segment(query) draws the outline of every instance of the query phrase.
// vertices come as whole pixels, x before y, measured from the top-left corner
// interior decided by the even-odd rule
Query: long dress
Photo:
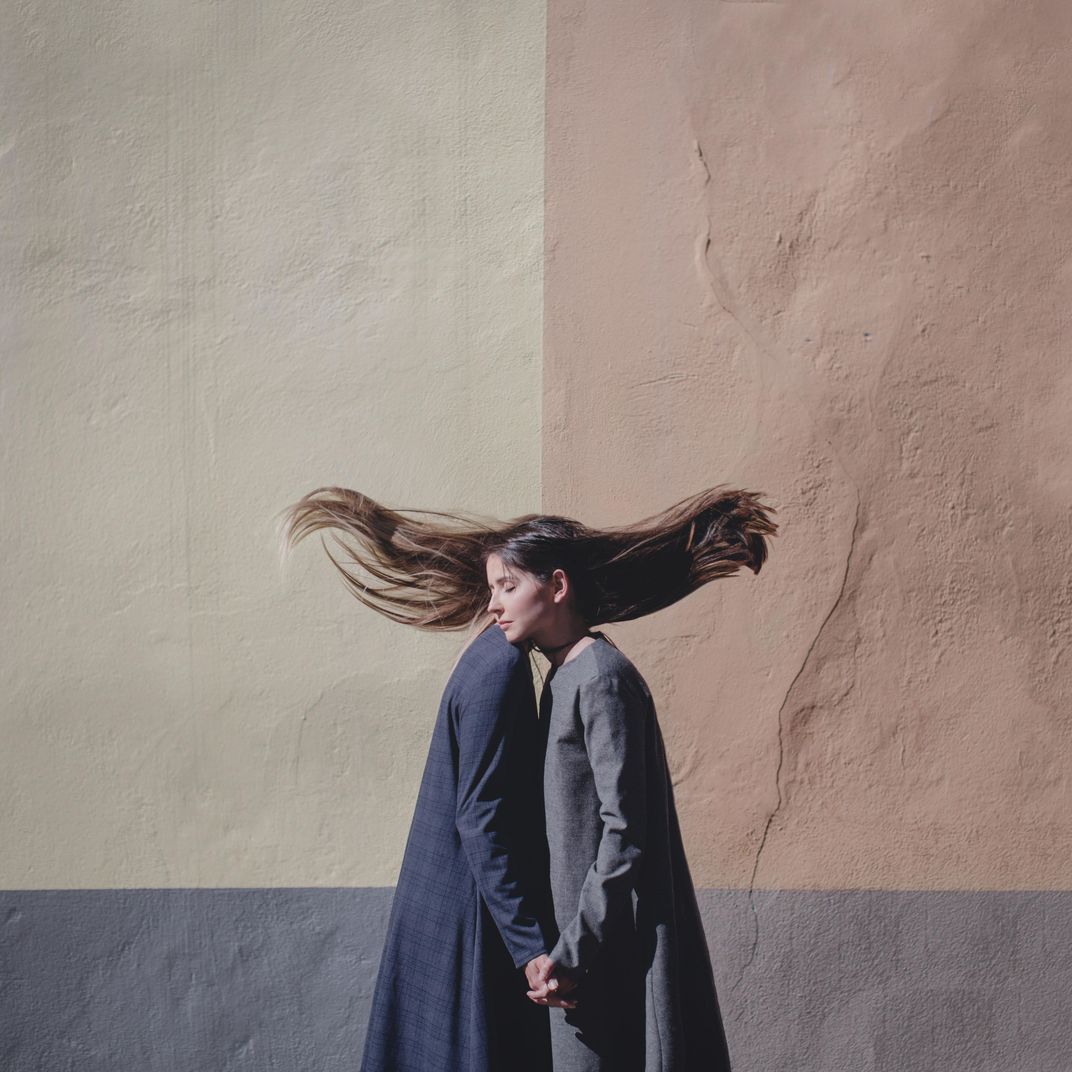
[[[600,633],[594,642],[550,674],[541,697],[541,719],[546,725],[544,788],[553,907],[560,935],[549,956],[578,981],[576,1010],[551,1009],[553,1072],[728,1072],[730,1065],[708,949],[682,841],[663,741],[648,685],[630,661]]]
[[[478,636],[465,651],[449,679],[439,708],[393,902],[374,992],[361,1072],[551,1072],[547,1009],[528,1000],[524,964],[549,949],[555,934],[550,908],[541,791],[542,740],[528,658],[493,627]]]

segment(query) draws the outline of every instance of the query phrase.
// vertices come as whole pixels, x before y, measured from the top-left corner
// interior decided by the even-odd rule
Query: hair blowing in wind
[[[593,529],[569,518],[552,515],[529,515],[505,522],[443,512],[387,508],[358,491],[328,486],[309,493],[283,513],[283,541],[288,550],[311,534],[321,532],[325,550],[353,595],[364,604],[397,622],[430,630],[458,630],[474,626],[485,617],[488,598],[484,561],[495,553],[507,563],[545,580],[557,568],[563,568],[574,584],[582,613],[590,626],[634,619],[670,606],[707,583],[734,574],[743,567],[758,573],[767,556],[767,540],[778,531],[758,493],[717,487],[705,490],[637,523],[617,528]],[[329,534],[335,553],[323,536]]]

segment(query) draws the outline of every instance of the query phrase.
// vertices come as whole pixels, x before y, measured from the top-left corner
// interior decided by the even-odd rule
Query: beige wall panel
[[[49,3],[9,8],[3,19],[4,137],[0,162],[4,260],[2,670],[4,748],[0,749],[1,887],[391,884],[395,878],[439,695],[459,639],[424,637],[378,619],[347,596],[315,543],[301,549],[284,574],[278,563],[272,516],[303,492],[325,482],[354,485],[393,504],[517,514],[539,505],[544,10],[541,5],[500,3],[133,6],[100,1],[87,5]]]
[[[597,523],[629,521],[722,480],[767,492],[783,527],[763,575],[714,585],[661,616],[613,631],[652,682],[663,718],[695,880],[702,885],[819,888],[1067,888],[1072,878],[1072,789],[1069,784],[1072,606],[1069,310],[1071,306],[1072,9],[1061,3],[857,4],[839,0],[776,4],[630,1],[612,6],[556,0],[548,14],[544,504]]]

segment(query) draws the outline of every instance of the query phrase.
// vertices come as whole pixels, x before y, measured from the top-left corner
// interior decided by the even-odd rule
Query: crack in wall
[[[752,344],[756,354],[761,360],[757,362],[762,382],[765,368],[776,368],[796,389],[791,396],[817,440],[827,448],[855,493],[859,503],[859,489],[841,452],[830,438],[820,429],[812,410],[818,408],[818,401],[813,397],[815,392],[807,377],[801,376],[794,365],[776,344],[764,338],[764,331],[739,305],[717,259],[712,266],[712,228],[710,215],[704,208],[703,215],[704,222],[695,242],[695,264],[705,288],[716,303]],[[702,169],[702,188],[707,189],[713,178],[700,141],[694,138],[693,145],[694,157]],[[815,205],[813,198],[807,212]]]
[[[753,920],[753,938],[748,958],[742,966],[737,979],[731,988],[731,992],[737,989],[756,956],[759,940],[759,921],[754,899],[755,885],[763,851],[767,841],[769,832],[785,801],[780,774],[784,763],[784,713],[797,683],[807,667],[823,633],[841,604],[845,595],[857,539],[860,513],[860,504],[857,498],[854,520],[841,583],[836,597],[811,641],[798,669],[787,689],[778,710],[778,755],[775,773],[775,782],[777,797],[775,806],[766,820],[754,861],[748,889],[748,901]]]
[[[842,578],[836,597],[812,638],[778,708],[778,738],[775,774],[776,802],[765,822],[753,863],[748,890],[748,902],[753,922],[753,937],[748,957],[730,991],[736,991],[757,955],[760,931],[755,901],[756,882],[763,854],[773,825],[785,803],[782,779],[786,745],[785,713],[798,682],[808,666],[829,623],[841,605],[846,593],[858,535],[861,510],[860,489],[840,451],[819,426],[812,409],[819,407],[813,387],[776,344],[765,338],[762,329],[739,307],[719,262],[712,265],[712,225],[710,213],[703,205],[704,221],[695,242],[695,260],[698,271],[708,293],[721,310],[732,320],[751,343],[756,356],[761,388],[765,382],[764,371],[775,369],[780,378],[793,386],[792,397],[815,439],[826,447],[854,494],[854,515]],[[712,174],[698,137],[693,143],[694,158],[702,170],[702,188],[705,192],[712,182]]]

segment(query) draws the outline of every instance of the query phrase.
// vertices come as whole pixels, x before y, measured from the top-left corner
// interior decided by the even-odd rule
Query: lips
[[[501,620],[496,623],[501,627],[506,627],[513,622],[506,620]]]

